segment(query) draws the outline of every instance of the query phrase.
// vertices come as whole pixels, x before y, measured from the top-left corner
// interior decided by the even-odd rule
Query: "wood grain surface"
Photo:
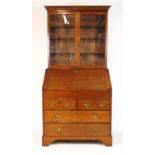
[[[82,123],[80,122],[85,123],[89,123],[87,122],[92,123],[90,122],[95,123],[103,123],[107,122],[106,123],[111,121],[111,112],[109,111],[45,111],[44,114],[44,123]]]

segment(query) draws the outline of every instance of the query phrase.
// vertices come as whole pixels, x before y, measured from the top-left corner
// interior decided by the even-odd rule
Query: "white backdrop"
[[[46,5],[111,5],[109,12],[108,45],[108,67],[110,71],[111,78],[113,90],[113,95],[112,118],[112,123],[113,147],[102,150],[102,147],[105,148],[104,146],[88,144],[79,145],[73,144],[74,147],[80,151],[73,153],[75,151],[69,150],[71,155],[84,153],[90,146],[94,149],[88,154],[94,154],[98,152],[98,153],[103,155],[104,151],[108,151],[110,148],[110,152],[113,151],[113,148],[121,147],[122,141],[122,128],[123,124],[122,119],[122,98],[121,100],[122,95],[121,91],[122,81],[122,0],[96,0],[95,2],[92,0],[80,0],[76,1],[72,0],[44,0],[44,3],[40,0],[33,0],[33,21],[32,19],[33,27],[32,35],[33,37],[33,138],[34,152],[38,154],[42,154],[40,150],[44,150],[44,154],[49,153],[48,150],[56,149],[57,147],[56,145],[50,147],[46,149],[41,147],[42,125],[42,87],[44,72],[47,67],[48,48],[47,33],[47,15],[46,11],[44,7]],[[69,149],[71,144],[67,147],[66,144],[58,144],[64,149]],[[66,152],[56,151],[54,155],[61,154]],[[93,150],[96,148],[92,146],[96,146],[99,150]],[[86,149],[81,152],[80,148]],[[58,147],[59,151],[61,148]]]

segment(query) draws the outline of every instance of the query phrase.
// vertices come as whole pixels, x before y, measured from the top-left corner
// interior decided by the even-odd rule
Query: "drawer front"
[[[84,99],[86,100],[82,99],[84,100],[78,100],[78,110],[111,110],[111,100],[110,99],[96,100],[88,100]]]
[[[82,123],[87,122],[85,123],[89,122],[96,123],[96,122],[100,123],[111,122],[111,112],[109,111],[73,111],[75,112],[71,111],[64,111],[66,112],[60,111],[45,111],[44,114],[44,123],[77,123],[84,122]]]
[[[105,91],[103,90],[96,90],[92,91],[88,90],[81,91],[83,90],[74,90],[70,91],[66,90],[67,91],[63,90],[65,91],[47,91],[49,90],[45,91],[44,89],[43,93],[43,97],[46,99],[61,98],[89,98],[87,99],[92,98],[101,98],[99,99],[106,98],[111,98],[112,95],[111,90],[112,89],[110,89]]]
[[[80,136],[110,136],[111,132],[111,125],[108,123],[104,123],[106,124],[44,124],[44,135],[49,136],[77,136],[75,137]]]
[[[58,100],[54,99],[52,100],[44,100],[44,110],[76,110],[76,100],[75,100],[67,99],[69,100],[63,99],[56,99]]]

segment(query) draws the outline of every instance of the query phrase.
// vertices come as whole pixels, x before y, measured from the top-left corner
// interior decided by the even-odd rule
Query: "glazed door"
[[[49,66],[57,66],[61,67],[70,66],[74,66],[75,64],[75,14],[73,13],[67,14],[69,13],[59,14],[54,14],[54,13],[49,15],[48,26],[49,24],[49,34],[50,44]]]
[[[49,14],[48,20],[50,47],[49,63],[49,67],[63,68],[67,67],[84,68],[94,68],[106,67],[106,13],[100,12],[93,13],[89,12],[79,13],[81,12],[68,12],[64,13],[60,12],[58,13],[53,13]]]
[[[106,66],[105,54],[106,48],[105,44],[106,26],[106,15],[102,13],[89,13],[81,13],[80,16],[80,66],[93,67],[102,67]]]

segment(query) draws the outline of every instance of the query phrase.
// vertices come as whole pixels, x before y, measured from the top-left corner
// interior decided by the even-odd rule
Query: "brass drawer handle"
[[[99,104],[99,105],[102,109],[105,105],[106,104]]]
[[[86,103],[85,102],[84,107],[88,108],[92,105],[90,103]]]
[[[57,128],[56,131],[60,133],[61,132],[61,128]]]
[[[56,104],[51,102],[50,105],[50,106],[52,109],[55,105]]]
[[[69,103],[65,103],[64,106],[65,108],[69,108],[70,104]]]
[[[53,108],[54,107],[56,103],[51,101],[48,101],[48,106],[49,104],[50,108]]]

